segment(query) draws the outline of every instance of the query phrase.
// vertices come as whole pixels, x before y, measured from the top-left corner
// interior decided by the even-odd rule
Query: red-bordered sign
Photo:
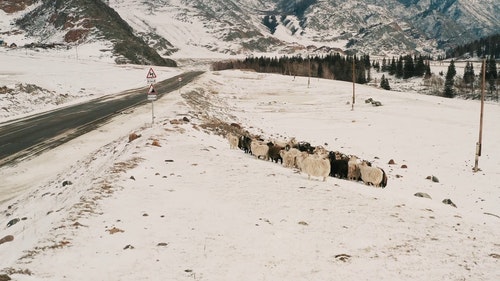
[[[154,85],[150,85],[150,87],[147,94],[150,95],[157,95],[157,93],[153,86]]]
[[[157,77],[153,69],[154,68],[150,68],[146,77],[148,79],[153,79],[157,78]]]

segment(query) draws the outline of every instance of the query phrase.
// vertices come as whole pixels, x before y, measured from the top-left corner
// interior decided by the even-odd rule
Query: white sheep
[[[273,139],[269,140],[274,144],[283,147],[294,147],[297,143],[295,137],[293,137],[289,139],[291,140],[286,141],[284,140]]]
[[[282,150],[280,151],[280,155],[282,158],[284,167],[293,168],[297,168],[296,159],[296,157],[300,155],[301,153],[298,149],[294,148],[290,148],[289,150]]]
[[[256,139],[252,139],[250,146],[251,152],[255,157],[260,158],[260,156],[263,156],[264,160],[269,160],[268,151],[269,151],[269,147],[267,144]]]
[[[227,137],[230,145],[230,149],[234,149],[238,148],[239,139],[238,136],[235,135],[231,133],[228,133]]]
[[[330,152],[325,148],[323,146],[319,145],[314,148],[313,153],[314,154],[320,157],[320,158],[324,158],[328,157]]]
[[[323,181],[327,181],[326,180],[330,173],[330,162],[328,158],[321,158],[314,155],[310,155],[306,152],[302,152],[297,158],[297,163],[300,170],[308,174],[308,179],[311,179],[311,176],[319,177],[323,177]]]
[[[356,156],[351,156],[348,162],[348,179],[357,181],[359,180],[361,176],[359,166],[358,168],[359,160]]]
[[[366,184],[368,185],[372,184],[376,187],[385,187],[387,184],[387,177],[385,173],[381,168],[375,167],[371,167],[364,161],[357,165],[359,168],[361,176],[362,181]]]

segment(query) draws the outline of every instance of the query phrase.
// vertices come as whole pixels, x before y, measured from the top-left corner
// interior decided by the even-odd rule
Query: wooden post
[[[352,98],[352,106],[351,110],[354,110],[355,98],[355,80],[356,82],[355,73],[355,56],[353,55],[352,72],[353,89]]]
[[[311,70],[311,66],[310,57],[308,54],[308,69],[309,67],[308,74],[308,89],[310,86]]]
[[[483,119],[484,111],[484,104],[485,86],[486,78],[485,80],[486,65],[486,61],[484,58],[482,65],[482,80],[481,101],[480,119],[479,134],[479,138],[477,143],[476,144],[476,148],[475,165],[473,169],[474,173],[480,170],[478,167],[478,162],[480,155],[481,157],[482,143]]]

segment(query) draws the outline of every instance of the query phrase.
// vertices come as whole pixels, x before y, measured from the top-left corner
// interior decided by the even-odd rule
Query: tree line
[[[456,71],[454,61],[451,59],[445,78],[445,86],[443,96],[451,98],[457,95],[457,91],[473,93],[475,89],[483,88],[482,81],[482,69],[479,69],[477,75],[475,72],[473,62],[466,62],[463,75],[461,78],[455,79]],[[484,60],[485,64],[485,70],[484,74],[485,78],[485,83],[484,88],[491,98],[498,100],[498,88],[500,76],[496,66],[497,62],[492,56]]]
[[[385,58],[381,62],[377,61],[372,62],[369,55],[353,56],[343,55],[337,53],[321,56],[316,55],[304,57],[299,55],[293,56],[271,57],[250,57],[240,60],[221,61],[217,62],[212,65],[212,70],[239,69],[251,69],[258,72],[273,73],[296,76],[305,76],[346,81],[353,81],[353,73],[355,76],[355,83],[364,84],[371,81],[371,70],[386,72],[398,78],[407,79],[413,77],[422,77],[426,75],[430,75],[430,68],[427,57],[419,56],[401,56],[398,58],[393,58],[389,60]]]
[[[318,55],[303,57],[301,55],[276,57],[248,57],[242,60],[236,60],[216,62],[212,66],[212,70],[239,69],[251,69],[258,72],[271,73],[275,73],[294,76],[305,76],[330,79],[345,81],[353,81],[353,64],[354,68],[355,82],[362,84],[367,83],[370,79],[370,73],[371,64],[369,55],[357,56],[344,56],[337,53],[324,56],[318,56]]]
[[[467,62],[464,71],[463,77],[456,77],[457,72],[453,60],[449,64],[446,76],[441,71],[440,76],[444,76],[444,86],[441,78],[432,75],[430,65],[431,58],[424,56],[408,55],[371,61],[370,55],[352,56],[337,54],[319,55],[303,57],[299,55],[293,56],[271,57],[249,57],[240,60],[220,61],[212,65],[212,70],[239,69],[250,69],[257,72],[272,73],[294,76],[305,76],[353,82],[353,74],[356,83],[365,84],[371,81],[371,71],[383,72],[380,82],[380,87],[387,90],[391,89],[388,78],[389,75],[399,79],[407,79],[415,77],[421,77],[433,86],[437,86],[432,93],[446,97],[452,98],[459,94],[463,96],[477,98],[474,90],[482,87],[482,81],[479,74],[475,74],[472,62]],[[491,56],[486,62],[486,88],[491,97],[498,99],[498,90],[499,76],[496,66],[496,60]]]
[[[500,33],[482,38],[474,41],[470,43],[458,46],[446,52],[446,58],[457,58],[466,56],[483,58],[490,57],[500,59]]]

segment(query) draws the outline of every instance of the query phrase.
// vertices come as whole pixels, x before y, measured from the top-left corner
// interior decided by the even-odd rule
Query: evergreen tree
[[[415,75],[414,72],[415,68],[414,63],[412,56],[408,55],[404,58],[403,73],[403,78],[406,79],[413,77]]]
[[[471,87],[475,79],[475,75],[473,65],[471,62],[467,62],[464,71],[463,78],[463,82],[467,85],[471,84]]]
[[[424,62],[424,59],[421,55],[415,60],[416,62],[414,75],[420,77],[424,76],[426,71],[426,66]]]
[[[490,94],[497,89],[496,88],[496,81],[498,77],[495,58],[491,57],[486,61],[486,70],[485,77],[487,82],[489,86],[488,89],[490,92]]]
[[[450,98],[452,98],[455,96],[454,83],[454,78],[456,74],[456,70],[454,65],[454,61],[452,60],[449,65],[448,68],[445,79],[444,91],[443,96]]]
[[[424,78],[427,79],[431,78],[432,76],[430,65],[429,61],[427,61],[425,67],[425,71]]]
[[[395,74],[397,78],[403,78],[404,74],[403,62],[403,58],[400,56],[396,64],[396,72]]]
[[[390,75],[394,75],[396,74],[396,70],[397,68],[395,59],[393,56],[390,67],[389,68],[389,73]]]
[[[388,79],[384,77],[386,76],[384,74],[381,79],[380,86],[382,88],[386,90],[390,90],[391,89],[389,83]]]

